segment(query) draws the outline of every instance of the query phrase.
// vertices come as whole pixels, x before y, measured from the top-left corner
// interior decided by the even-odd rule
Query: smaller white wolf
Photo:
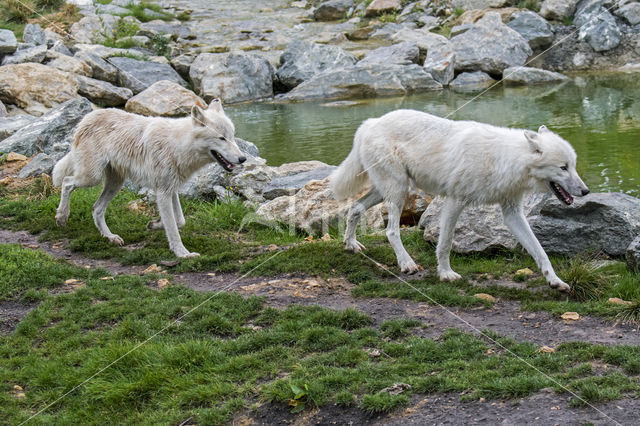
[[[225,114],[219,99],[214,99],[206,110],[196,105],[191,109],[191,116],[179,119],[140,116],[115,109],[105,109],[92,112],[83,118],[76,130],[74,143],[69,153],[56,164],[52,176],[53,184],[61,188],[61,197],[55,218],[58,226],[65,227],[70,213],[70,195],[77,187],[90,187],[104,183],[103,191],[93,207],[93,216],[95,224],[102,236],[119,245],[124,243],[121,237],[111,232],[105,222],[105,212],[108,204],[118,192],[127,178],[135,183],[155,190],[161,220],[148,222],[148,229],[165,229],[170,248],[177,257],[194,257],[200,254],[188,251],[184,246],[178,231],[185,223],[177,191],[198,169],[215,160],[228,172],[247,159],[235,143],[235,129],[233,123]]]
[[[440,220],[440,232],[436,251],[439,278],[446,281],[459,279],[460,275],[451,269],[449,258],[455,224],[464,207],[469,204],[500,204],[505,223],[521,244],[535,260],[551,287],[567,292],[571,288],[555,274],[547,255],[532,231],[523,213],[522,202],[525,193],[533,191],[543,192],[550,189],[567,206],[573,203],[572,195],[583,196],[590,192],[576,172],[576,154],[569,143],[542,125],[537,132],[527,130],[504,128],[471,121],[453,121],[414,110],[397,110],[378,118],[366,120],[356,132],[352,151],[330,178],[332,192],[338,200],[357,194],[370,180],[373,188],[349,209],[344,239],[346,249],[357,252],[365,248],[355,238],[356,227],[361,214],[369,208],[384,201],[388,210],[387,236],[394,250],[402,272],[415,273],[420,269],[406,251],[400,238],[399,227],[400,216],[410,181],[430,194],[446,196]]]

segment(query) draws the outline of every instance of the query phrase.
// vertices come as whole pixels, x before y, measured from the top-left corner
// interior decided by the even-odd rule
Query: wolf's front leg
[[[551,287],[564,292],[570,291],[570,286],[564,282],[556,275],[554,270],[546,253],[531,229],[529,224],[526,219],[522,208],[522,204],[519,202],[512,204],[503,204],[502,207],[504,222],[525,249],[534,259]]]
[[[158,207],[162,223],[166,233],[170,248],[177,257],[195,257],[200,255],[194,252],[190,252],[183,246],[174,214],[173,201],[173,193],[166,191],[156,191]]]
[[[452,246],[455,225],[465,205],[453,198],[446,198],[441,212],[440,223],[440,231],[436,251],[438,263],[438,274],[441,281],[452,281],[462,278],[459,274],[452,270],[450,263],[450,253]]]

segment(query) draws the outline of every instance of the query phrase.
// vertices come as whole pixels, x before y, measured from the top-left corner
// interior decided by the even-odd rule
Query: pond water
[[[260,149],[261,155],[271,165],[304,160],[318,160],[331,164],[339,164],[351,149],[353,134],[363,120],[400,108],[411,108],[454,119],[469,119],[503,126],[536,129],[543,123],[569,141],[578,153],[578,170],[593,192],[621,191],[640,198],[640,79],[637,74],[576,75],[564,85],[520,88],[506,88],[500,85],[483,94],[475,93],[460,94],[447,90],[397,98],[380,98],[358,101],[354,104],[321,102],[315,103],[260,103],[227,106],[226,110],[236,125],[237,136],[254,142]]]

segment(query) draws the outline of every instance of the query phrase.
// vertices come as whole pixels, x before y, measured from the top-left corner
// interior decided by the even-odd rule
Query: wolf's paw
[[[411,274],[413,274],[421,270],[421,267],[416,264],[413,260],[409,260],[411,261],[402,262],[401,261],[399,265],[402,273]]]
[[[450,269],[448,270],[444,270],[438,271],[439,277],[441,281],[454,281],[460,279],[461,279],[461,275]]]
[[[157,220],[152,220],[147,223],[146,227],[148,231],[163,229],[163,225],[161,220],[159,219]]]
[[[120,246],[124,245],[124,240],[118,235],[114,234],[106,237],[110,242]]]
[[[68,216],[66,215],[59,215],[59,214],[55,216],[55,219],[57,226],[62,228],[66,227]]]
[[[192,258],[199,257],[200,255],[199,253],[195,252],[190,252],[185,255],[180,257],[187,258]]]
[[[570,291],[572,289],[569,285],[558,278],[558,279],[549,282],[550,287],[557,290],[565,293]]]
[[[345,241],[344,245],[345,249],[346,250],[351,251],[355,253],[357,253],[361,251],[366,249],[365,246],[360,243],[357,240],[353,239],[355,240]]]
[[[177,257],[182,258],[191,258],[200,256],[200,254],[196,252],[189,252],[186,248],[182,247],[182,248],[175,250],[174,249],[174,253]]]

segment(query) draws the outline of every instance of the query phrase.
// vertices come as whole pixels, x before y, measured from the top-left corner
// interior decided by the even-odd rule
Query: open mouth
[[[222,155],[218,152],[214,150],[210,150],[211,154],[225,170],[229,172],[233,171],[234,167],[234,165],[230,162]]]
[[[560,185],[555,182],[551,181],[550,180],[549,185],[550,187],[559,200],[566,204],[566,205],[570,205],[573,204],[574,200],[572,196]]]

